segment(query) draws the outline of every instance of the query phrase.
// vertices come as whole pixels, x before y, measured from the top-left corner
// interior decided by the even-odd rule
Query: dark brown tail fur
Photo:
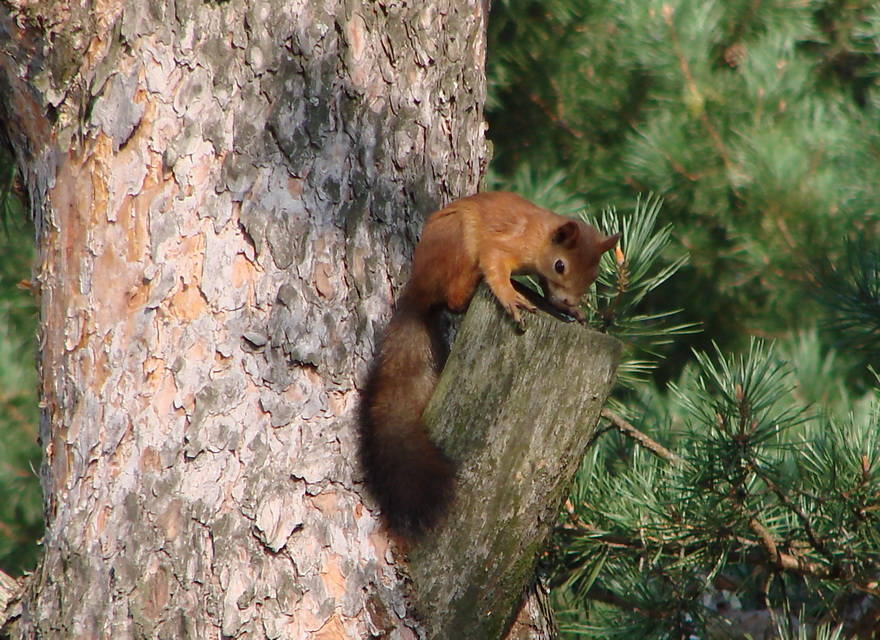
[[[438,522],[451,499],[455,473],[451,462],[436,445],[429,440],[422,421],[422,415],[436,384],[438,374],[444,363],[446,351],[436,317],[431,313],[413,309],[403,299],[388,326],[378,354],[368,377],[360,408],[360,456],[368,489],[379,504],[384,518],[391,529],[404,536],[415,537],[424,533]]]

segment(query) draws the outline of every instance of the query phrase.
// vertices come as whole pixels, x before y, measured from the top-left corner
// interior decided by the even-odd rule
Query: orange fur
[[[520,309],[535,311],[534,306],[511,286],[511,275],[537,275],[551,304],[579,319],[578,302],[597,277],[600,255],[614,247],[619,236],[607,237],[586,223],[557,215],[512,193],[490,192],[459,199],[429,216],[414,255],[411,277],[401,296],[367,380],[361,405],[361,458],[368,487],[378,502],[389,526],[400,534],[417,536],[435,525],[452,497],[454,474],[452,464],[425,434],[421,418],[447,356],[438,325],[438,313],[444,309],[457,313],[465,311],[481,279],[485,280],[503,308],[520,324]]]

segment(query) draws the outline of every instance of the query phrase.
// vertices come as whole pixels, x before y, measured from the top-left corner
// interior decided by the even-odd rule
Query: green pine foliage
[[[660,287],[686,264],[688,257],[686,252],[674,257],[668,255],[672,237],[672,226],[668,224],[658,228],[658,218],[662,203],[657,197],[638,198],[632,213],[622,213],[613,207],[606,208],[598,217],[581,212],[582,217],[608,234],[621,234],[614,251],[603,254],[600,264],[600,274],[590,300],[588,317],[594,327],[622,339],[628,346],[618,371],[620,384],[630,387],[647,380],[658,364],[659,348],[673,342],[676,337],[697,332],[699,328],[695,324],[675,322],[681,309],[655,313],[641,314],[638,310],[646,296]],[[660,259],[664,254],[671,258],[666,263]]]
[[[650,329],[658,320],[671,314],[656,316],[635,315],[635,310],[649,293],[661,286],[687,262],[687,254],[680,255],[667,264],[661,264],[660,259],[671,243],[672,226],[667,224],[657,230],[658,215],[662,204],[659,199],[649,196],[643,199],[639,197],[631,216],[620,215],[614,207],[606,208],[599,219],[588,217],[589,221],[609,234],[621,234],[615,251],[603,254],[593,305],[595,322],[601,330],[630,340],[635,337],[651,336],[668,343],[672,336],[692,327],[663,327],[661,331],[654,332]]]
[[[666,220],[675,224],[676,240],[691,254],[689,265],[658,295],[647,298],[648,313],[683,305],[683,319],[711,328],[706,334],[677,342],[670,376],[688,359],[692,345],[707,350],[713,338],[723,346],[745,348],[748,334],[775,336],[810,327],[822,312],[806,295],[816,264],[845,256],[844,237],[880,235],[880,193],[876,188],[876,168],[880,154],[880,5],[871,1],[706,0],[498,0],[490,20],[488,120],[495,151],[493,170],[503,185],[515,185],[515,176],[528,171],[542,176],[564,171],[563,187],[587,202],[623,206],[640,193],[654,192],[664,199]]]
[[[621,255],[607,255],[592,306],[595,324],[633,344],[624,363],[626,379],[578,477],[547,560],[559,614],[569,636],[601,638],[719,638],[775,630],[778,638],[871,636],[880,613],[880,379],[880,193],[875,186],[880,149],[880,5],[869,1],[787,0],[498,0],[490,20],[488,119],[495,151],[490,182],[568,214],[589,203],[609,208],[593,219],[608,232],[647,218],[656,201],[643,198],[634,213],[620,216],[640,194],[655,193],[664,203],[645,233],[623,238]],[[650,318],[651,340],[643,341],[626,325],[637,316]],[[640,290],[626,279],[650,255],[644,281],[660,285]],[[766,615],[763,631],[745,630],[742,614]],[[669,356],[651,384],[643,383],[660,353]],[[688,322],[700,325],[702,334],[680,331]]]
[[[846,251],[837,264],[824,260],[817,269],[816,274],[818,285],[815,289],[815,294],[829,312],[824,322],[826,332],[835,337],[837,346],[857,355],[865,365],[880,366],[880,242],[876,236],[869,238],[863,236],[849,240]]]
[[[674,461],[660,456],[611,431],[591,451],[578,476],[556,538],[553,570],[562,624],[568,631],[594,637],[713,638],[713,630],[729,626],[719,610],[706,605],[707,594],[723,588],[736,592],[744,608],[796,612],[800,623],[844,622],[852,607],[868,607],[880,571],[880,388],[862,399],[842,395],[823,409],[810,404],[810,391],[801,381],[826,375],[837,358],[817,360],[817,369],[792,371],[791,360],[764,343],[754,341],[743,356],[697,353],[695,363],[686,369],[667,397],[647,385],[630,405],[629,420],[677,455]]]
[[[880,333],[877,286],[880,269],[880,240],[853,242],[839,264],[822,263],[814,290],[826,306],[826,332],[846,349],[827,348],[816,329],[791,335],[774,346],[753,340],[742,356],[725,355],[715,344],[711,355],[698,351],[666,393],[647,382],[659,345],[684,338],[695,328],[676,323],[676,314],[641,314],[639,307],[651,292],[665,290],[687,259],[670,248],[675,229],[657,222],[663,218],[658,198],[640,198],[631,212],[607,208],[598,216],[580,215],[609,232],[622,233],[617,250],[602,257],[600,276],[587,312],[594,327],[620,337],[628,346],[621,367],[621,392],[608,404],[643,432],[603,430],[580,471],[555,538],[548,567],[563,628],[572,635],[599,638],[710,638],[775,632],[777,638],[850,637],[858,622],[880,613],[880,602],[873,596],[880,571],[880,385],[871,392],[850,383]],[[516,190],[539,203],[571,214],[582,202],[566,193],[558,172],[542,179],[529,171],[518,172]],[[737,601],[736,608],[724,607],[724,592]]]
[[[3,227],[0,231],[0,570],[15,574],[34,568],[37,557],[37,542],[43,530],[42,497],[37,473],[40,463],[38,440],[37,377],[35,362],[36,310],[30,293],[20,288],[19,283],[30,277],[33,254],[33,228],[26,222],[27,217],[15,185],[15,169],[10,156],[0,153],[0,169],[4,174],[0,190],[0,219]]]

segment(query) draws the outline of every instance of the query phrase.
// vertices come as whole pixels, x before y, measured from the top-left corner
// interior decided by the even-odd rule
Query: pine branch
[[[813,575],[826,575],[826,567],[817,563],[806,563],[800,558],[781,552],[774,538],[768,529],[754,515],[747,519],[749,528],[757,537],[770,563],[777,569]],[[808,566],[812,570],[806,571]]]
[[[770,531],[754,516],[749,518],[747,524],[758,541],[730,533],[718,535],[716,540],[735,543],[729,550],[729,555],[741,557],[743,562],[751,566],[766,567],[799,575],[823,578],[834,577],[828,567],[821,563],[809,560],[802,556],[785,552],[779,549],[779,545]],[[602,531],[583,523],[565,525],[559,532],[571,536],[585,536],[598,543],[605,544],[612,548],[633,550],[675,557],[687,557],[699,553],[705,546],[704,541],[695,536],[685,538],[681,537],[676,541],[643,534],[638,537],[633,537],[622,534]]]
[[[603,408],[601,412],[601,416],[609,421],[624,435],[634,440],[636,443],[650,451],[657,456],[666,460],[674,464],[683,464],[683,459],[676,455],[676,454],[637,429],[630,423],[620,416],[607,408]]]
[[[752,470],[758,475],[784,506],[797,516],[803,527],[810,545],[821,555],[825,558],[834,569],[831,574],[844,573],[825,544],[816,533],[809,517],[799,506],[795,504],[776,482],[766,474],[756,461],[751,461]]]
[[[584,133],[568,122],[565,117],[560,111],[562,107],[561,102],[556,110],[552,109],[535,91],[530,91],[527,98],[532,102],[545,114],[549,121],[556,125],[576,140],[580,140],[584,137]]]
[[[592,585],[585,595],[588,599],[612,605],[638,614],[647,618],[658,618],[662,617],[662,613],[648,610],[632,601],[622,597],[610,590],[597,585]]]
[[[670,5],[664,3],[662,11],[663,18],[669,30],[672,43],[688,88],[690,95],[700,100],[699,115],[715,149],[729,173],[733,171],[733,166],[720,135],[712,123],[702,102],[703,98],[690,67],[672,20],[674,11]],[[735,185],[730,186],[736,191]]]

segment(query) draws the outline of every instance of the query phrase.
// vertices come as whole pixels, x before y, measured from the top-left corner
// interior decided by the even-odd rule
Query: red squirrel
[[[439,520],[452,497],[455,472],[452,463],[427,436],[421,419],[431,395],[448,354],[439,323],[441,310],[464,313],[481,279],[485,280],[496,298],[517,324],[522,324],[520,308],[534,313],[536,307],[512,287],[511,275],[536,275],[551,305],[583,321],[577,305],[597,276],[600,256],[615,246],[620,234],[606,236],[587,223],[560,216],[510,192],[487,192],[463,198],[430,215],[414,253],[411,276],[400,297],[366,381],[360,408],[360,451],[367,487],[378,503],[389,528],[406,537],[417,537],[433,527]]]

